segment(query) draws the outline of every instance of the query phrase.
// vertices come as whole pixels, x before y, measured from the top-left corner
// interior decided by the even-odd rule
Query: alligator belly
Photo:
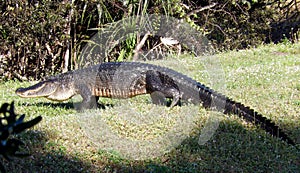
[[[134,90],[122,90],[107,88],[96,88],[98,89],[94,89],[93,94],[95,96],[103,97],[114,98],[130,98],[138,95],[147,94],[146,89]]]

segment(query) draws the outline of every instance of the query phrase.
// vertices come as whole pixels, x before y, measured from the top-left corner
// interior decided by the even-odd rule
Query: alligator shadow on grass
[[[198,144],[201,129],[197,129],[199,132],[187,138],[178,146],[168,153],[153,160],[160,160],[158,161],[138,161],[133,164],[120,164],[116,167],[121,168],[116,172],[196,172],[194,173],[201,172],[298,172],[300,167],[299,152],[297,149],[276,138],[272,137],[260,129],[251,130],[247,129],[239,122],[224,122],[226,123],[221,123],[218,129],[211,139],[203,145]],[[293,134],[299,134],[300,130],[296,128],[291,130]],[[299,143],[299,138],[297,140]]]
[[[299,151],[294,147],[264,132],[264,130],[258,129],[247,129],[239,122],[229,121],[221,122],[218,129],[210,140],[203,145],[198,144],[201,129],[198,134],[185,139],[171,154],[168,154],[168,161],[163,165],[176,170],[174,171],[185,172],[295,172],[299,171],[300,161],[294,158],[299,158]],[[287,130],[294,134],[299,134],[300,130],[297,127]],[[299,137],[294,135],[293,139],[298,143],[299,141]]]
[[[52,143],[48,141],[48,137],[54,135],[50,132],[32,131],[30,130],[23,133],[18,137],[30,148],[32,156],[21,158],[15,158],[10,162],[2,161],[8,172],[80,172],[174,172],[262,172],[297,172],[297,168],[300,166],[300,162],[296,160],[298,154],[291,147],[283,142],[278,142],[278,139],[270,137],[261,130],[246,130],[242,124],[235,122],[226,122],[220,124],[220,126],[212,138],[205,145],[199,145],[198,142],[201,129],[197,129],[198,133],[187,138],[178,146],[171,151],[157,158],[144,161],[136,161],[124,159],[110,153],[101,152],[92,154],[97,156],[91,159],[90,154],[82,157],[66,154],[64,150]],[[294,134],[300,131],[295,129],[292,130]]]
[[[50,145],[49,147],[47,136],[50,135],[40,131],[34,131],[30,130],[23,133],[17,137],[22,140],[26,144],[26,148],[30,148],[30,152],[31,156],[22,158],[13,157],[10,162],[6,161],[7,160],[1,159],[1,160],[5,167],[8,173],[18,173],[23,172],[21,173],[40,172],[90,172],[87,170],[93,170],[93,165],[83,161],[74,156],[65,155],[62,151],[52,150]],[[28,150],[23,151],[28,153]]]
[[[148,167],[158,168],[163,167],[157,164],[149,164],[149,160],[146,165],[143,161],[132,161],[124,160],[120,162],[115,159],[115,157],[108,153],[98,152],[102,154],[95,154],[100,157],[98,158],[91,159],[90,154],[88,154],[85,156],[77,156],[66,154],[63,145],[61,150],[56,144],[49,141],[48,136],[56,135],[48,132],[37,131],[33,130],[30,130],[25,132],[18,136],[18,139],[22,140],[25,144],[26,148],[30,148],[29,151],[31,155],[27,157],[20,158],[14,157],[9,162],[1,158],[1,160],[5,168],[8,173],[14,173],[49,172],[65,172],[80,173],[103,172],[147,172]],[[28,152],[28,149],[27,149],[23,152]]]

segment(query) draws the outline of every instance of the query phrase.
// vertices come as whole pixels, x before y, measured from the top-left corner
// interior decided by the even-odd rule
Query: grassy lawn
[[[28,99],[20,98],[13,92],[19,87],[28,86],[37,82],[27,82],[9,81],[0,84],[1,103],[15,101],[16,110],[17,114],[26,114],[29,120],[38,115],[43,115],[43,121],[30,130],[18,135],[17,138],[22,139],[26,144],[23,151],[30,151],[33,155],[24,159],[15,158],[10,162],[3,160],[8,172],[300,172],[300,153],[293,147],[271,136],[252,124],[247,123],[236,116],[228,116],[211,111],[207,111],[199,106],[185,105],[171,109],[151,104],[150,96],[141,96],[126,100],[102,99],[102,103],[106,105],[105,109],[92,110],[82,113],[78,113],[74,110],[81,97],[76,97],[66,102],[56,103],[42,98]],[[178,58],[169,58],[162,61],[148,62],[165,66],[177,70],[226,95],[236,101],[244,103],[272,120],[279,126],[300,146],[300,43],[262,46],[254,49],[221,53],[213,57],[203,57],[193,58],[185,56]],[[208,134],[207,138],[200,135]]]

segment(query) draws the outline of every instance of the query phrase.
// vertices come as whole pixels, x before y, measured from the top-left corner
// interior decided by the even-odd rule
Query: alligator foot
[[[81,112],[86,109],[95,109],[97,108],[97,104],[95,99],[91,98],[91,100],[87,101],[85,100],[81,103],[77,109],[77,111]]]
[[[168,102],[167,102],[166,98],[163,93],[155,91],[156,92],[152,92],[150,95],[153,104],[167,106]]]

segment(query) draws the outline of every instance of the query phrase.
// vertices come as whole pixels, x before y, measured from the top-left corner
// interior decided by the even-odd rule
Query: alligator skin
[[[280,138],[290,144],[296,145],[281,129],[268,119],[252,109],[232,100],[225,96],[182,74],[171,69],[150,64],[134,62],[110,62],[93,66],[83,69],[72,71],[55,76],[37,84],[27,88],[20,88],[15,91],[20,97],[37,97],[41,96],[53,100],[60,101],[68,99],[77,94],[81,95],[83,99],[82,108],[91,108],[95,107],[99,97],[128,98],[138,95],[145,94],[150,94],[152,101],[156,104],[166,104],[166,98],[171,98],[172,101],[170,106],[172,107],[184,101],[195,104],[202,104],[205,108],[220,111],[226,114],[235,114],[254,124],[258,125],[263,129],[272,135]]]

